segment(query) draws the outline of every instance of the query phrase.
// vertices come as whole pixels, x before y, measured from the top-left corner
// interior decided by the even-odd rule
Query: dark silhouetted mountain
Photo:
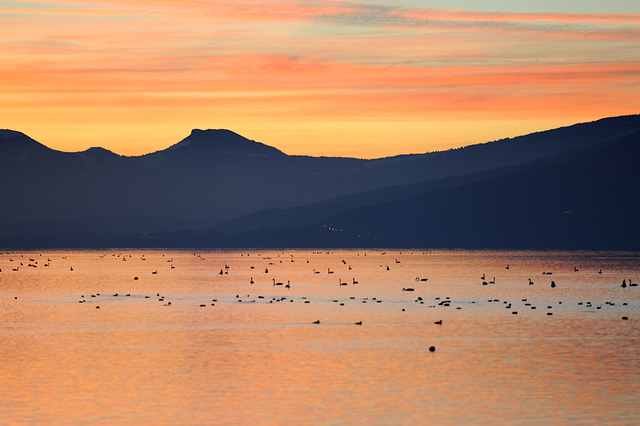
[[[202,155],[207,153],[226,154],[240,154],[252,156],[284,156],[286,155],[277,149],[261,143],[249,140],[231,131],[223,129],[213,130],[206,130],[194,129],[189,136],[177,144],[167,149],[165,153],[179,154],[185,155],[192,154]],[[152,157],[163,152],[163,151],[148,155]]]
[[[35,159],[42,158],[53,159],[58,154],[62,154],[48,148],[22,133],[16,131],[4,129],[0,131],[0,160],[2,163],[11,162],[23,162]]]
[[[578,154],[574,152],[594,146],[594,141],[600,141],[596,146],[624,134],[637,125],[637,116],[609,119],[548,131],[496,142],[467,147],[438,154],[443,161],[450,164],[454,162],[468,164],[470,159],[476,158],[479,164],[491,163],[494,167],[487,169],[480,167],[467,167],[468,173],[451,173],[443,177],[410,184],[384,188],[338,197],[307,205],[284,209],[274,208],[248,215],[217,225],[218,230],[228,233],[264,230],[276,230],[293,226],[307,226],[354,209],[389,202],[397,201],[430,191],[441,190],[488,179],[494,177],[570,161]],[[487,151],[501,158],[500,162],[493,159],[489,162]],[[503,146],[508,141],[519,146]],[[528,158],[533,161],[523,162],[516,159]],[[615,128],[622,123],[625,130]],[[538,145],[541,151],[534,150]],[[483,170],[476,173],[470,170]],[[480,161],[483,157],[488,161]]]
[[[295,234],[316,235],[326,243],[333,234],[336,246],[377,247],[452,247],[475,248],[559,248],[640,249],[640,223],[637,218],[640,207],[640,180],[636,169],[640,159],[640,131],[611,142],[556,157],[545,166],[538,162],[532,167],[453,187],[425,192],[403,200],[361,207],[325,220],[314,227],[294,230],[283,230],[280,239],[285,240]]]
[[[365,231],[379,238],[369,244],[384,241],[397,246],[403,239],[393,240],[389,233],[403,234],[401,229],[386,228],[375,219],[391,213],[395,205],[415,208],[418,216],[428,214],[417,207],[432,204],[428,199],[457,193],[464,188],[479,185],[476,189],[480,194],[487,182],[507,174],[528,173],[532,168],[549,167],[570,151],[601,147],[617,138],[630,135],[640,129],[640,116],[627,116],[602,120],[443,152],[407,155],[371,160],[286,155],[277,149],[245,138],[227,130],[194,130],[186,139],[167,149],[138,157],[123,157],[98,147],[74,154],[52,150],[17,131],[0,131],[0,178],[3,183],[3,207],[0,211],[0,244],[11,246],[27,240],[36,245],[42,235],[50,235],[49,244],[63,246],[98,235],[106,235],[91,241],[113,241],[111,234],[130,235],[119,239],[122,244],[152,243],[148,236],[141,240],[136,235],[155,235],[154,244],[189,240],[188,235],[199,245],[224,246],[255,245],[278,245],[287,241],[295,245],[334,245],[335,234],[327,229],[338,226],[357,231],[350,218],[362,214],[361,225],[371,224]],[[410,243],[431,241],[445,244],[443,240],[424,240],[419,228]],[[486,193],[486,205],[497,204],[500,193]],[[462,240],[450,239],[446,246],[451,246]],[[203,231],[221,222],[216,231]],[[315,222],[328,226],[318,228],[309,225]],[[342,238],[347,245],[357,243],[348,238]],[[186,233],[179,229],[193,229]]]

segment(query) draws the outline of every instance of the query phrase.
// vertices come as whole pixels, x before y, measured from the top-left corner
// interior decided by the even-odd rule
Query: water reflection
[[[637,384],[640,377],[639,317],[640,291],[637,287],[620,288],[623,279],[637,281],[640,265],[637,254],[569,252],[396,252],[354,251],[220,252],[140,251],[109,253],[71,251],[43,253],[50,265],[10,270],[21,259],[40,259],[39,253],[0,254],[0,420],[4,423],[150,423],[173,424],[214,423],[232,424],[331,423],[349,424],[484,423],[506,422],[531,423],[635,423],[639,421]],[[495,279],[495,284],[482,285],[482,275]],[[274,279],[292,286],[273,286]]]

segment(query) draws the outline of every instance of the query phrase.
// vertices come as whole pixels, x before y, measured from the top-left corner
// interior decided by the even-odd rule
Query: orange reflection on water
[[[530,422],[535,423],[635,423],[638,419],[640,364],[639,291],[620,293],[617,276],[633,276],[639,271],[635,257],[607,271],[608,276],[564,273],[576,260],[574,255],[548,254],[442,252],[430,254],[369,252],[366,257],[347,252],[317,255],[295,252],[295,256],[309,257],[311,262],[279,262],[277,253],[247,258],[235,253],[207,253],[205,261],[195,259],[191,253],[173,252],[175,271],[158,252],[147,253],[143,262],[138,252],[125,262],[90,252],[69,252],[65,263],[57,255],[50,270],[22,272],[0,276],[0,420],[4,423],[135,423],[158,424],[247,423],[270,424],[294,423],[387,424]],[[557,288],[528,286],[525,276],[548,268],[552,259]],[[496,275],[496,286],[481,286],[478,271]],[[586,281],[593,308],[578,305]],[[273,286],[270,277],[292,282],[292,289]],[[349,280],[355,274],[359,285],[338,286],[337,279]],[[219,265],[230,264],[230,275],[219,276]],[[327,267],[335,268],[335,274],[312,274]],[[452,301],[450,308],[436,304],[447,297]],[[415,277],[429,275],[428,283],[415,282]],[[271,274],[257,275],[270,262]],[[504,271],[505,258],[510,259],[511,272]],[[401,288],[415,286],[415,292],[401,292]],[[66,263],[74,261],[74,274]],[[0,256],[2,270],[7,259]],[[515,306],[505,310],[507,300]]]

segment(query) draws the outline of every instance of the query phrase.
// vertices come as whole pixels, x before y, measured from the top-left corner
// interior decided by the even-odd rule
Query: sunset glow
[[[639,113],[640,106],[640,5],[620,0],[603,3],[600,11],[573,1],[567,7],[539,1],[537,11],[527,2],[485,1],[481,10],[472,1],[430,2],[380,0],[375,2],[249,0],[245,1],[53,0],[44,2],[0,1],[0,53],[0,127],[21,131],[52,148],[74,152],[98,145],[124,155],[139,155],[166,148],[187,136],[192,128],[226,128],[292,154],[365,157],[370,158],[447,149],[605,117]]]

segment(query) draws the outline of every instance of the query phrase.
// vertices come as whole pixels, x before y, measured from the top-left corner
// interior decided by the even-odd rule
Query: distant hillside
[[[638,125],[638,116],[630,116],[577,125],[489,143],[471,146],[431,155],[431,159],[438,158],[438,163],[431,168],[432,179],[410,184],[383,188],[334,198],[311,204],[289,208],[274,208],[238,218],[215,226],[220,231],[229,233],[265,230],[275,230],[293,226],[308,226],[354,209],[384,203],[397,201],[426,192],[450,188],[516,172],[540,168],[548,165],[573,159],[576,152],[614,140],[621,135],[630,134],[629,130]],[[446,174],[444,164],[458,171]],[[435,168],[441,169],[443,173],[434,173]],[[626,130],[620,131],[620,124]]]
[[[3,207],[0,211],[0,247],[12,247],[28,241],[31,245],[87,246],[119,244],[134,245],[238,246],[243,245],[347,245],[422,245],[455,246],[472,240],[456,239],[451,232],[445,237],[420,224],[438,219],[439,227],[454,226],[454,232],[471,231],[474,223],[489,229],[479,217],[466,228],[450,225],[458,218],[471,221],[466,210],[490,212],[493,205],[501,205],[506,193],[492,188],[488,183],[508,173],[514,175],[513,186],[520,180],[538,178],[531,168],[552,167],[571,151],[598,149],[640,130],[640,115],[613,118],[437,153],[406,155],[373,160],[341,158],[290,156],[272,147],[247,139],[228,130],[195,130],[184,140],[165,150],[138,157],[123,157],[101,148],[93,148],[76,154],[52,150],[19,132],[0,129],[0,177],[3,183]],[[498,247],[511,241],[486,237],[472,241],[476,244]],[[509,194],[516,200],[535,193],[534,188],[513,188]],[[564,177],[555,172],[560,184],[569,184],[576,169],[568,168]],[[538,185],[562,188],[557,182],[543,182]],[[352,232],[362,234],[357,241],[345,236]],[[338,240],[330,229],[344,229]],[[475,201],[456,204],[460,197]],[[460,210],[439,208],[457,204]],[[397,209],[415,212],[399,214]],[[411,238],[400,237],[410,231]],[[216,230],[205,230],[217,224]]]
[[[326,219],[315,227],[317,233],[333,233],[341,245],[393,247],[533,248],[573,248],[640,249],[640,180],[637,167],[640,161],[640,131],[612,142],[562,156],[548,165],[514,172],[450,188],[428,191],[403,200],[357,208],[343,214]]]

